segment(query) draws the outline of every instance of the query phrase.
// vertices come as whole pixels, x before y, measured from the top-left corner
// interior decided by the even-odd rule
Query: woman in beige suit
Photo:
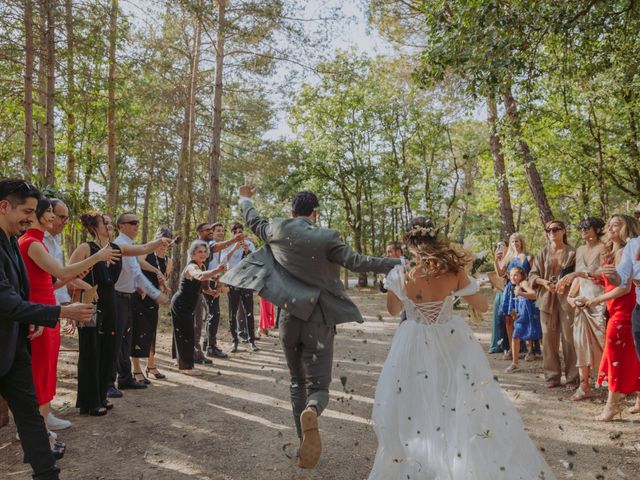
[[[545,374],[545,386],[550,389],[561,385],[562,370],[560,356],[560,343],[562,346],[565,380],[568,388],[577,388],[579,381],[576,353],[574,345],[573,332],[574,311],[567,301],[567,288],[558,288],[558,280],[568,273],[572,272],[575,266],[575,249],[567,243],[565,223],[554,219],[545,224],[545,231],[549,245],[536,255],[529,276],[529,284],[537,288],[537,303],[540,310],[543,335],[543,363]]]

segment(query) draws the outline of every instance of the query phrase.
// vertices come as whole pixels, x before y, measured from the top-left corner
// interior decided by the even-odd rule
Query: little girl
[[[513,322],[512,331],[512,364],[504,371],[507,373],[512,373],[519,370],[518,363],[519,362],[520,342],[523,340],[527,342],[527,356],[525,359],[533,357],[533,341],[542,339],[542,331],[539,311],[535,304],[536,293],[530,286],[525,278],[524,270],[519,267],[513,267],[509,272],[509,279],[511,284],[514,285],[514,296],[509,309],[512,313],[506,317],[507,322]]]

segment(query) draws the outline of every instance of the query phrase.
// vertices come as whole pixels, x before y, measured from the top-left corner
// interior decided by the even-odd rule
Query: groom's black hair
[[[295,216],[309,216],[319,205],[317,197],[313,192],[307,191],[300,191],[294,196],[292,203],[292,211]]]

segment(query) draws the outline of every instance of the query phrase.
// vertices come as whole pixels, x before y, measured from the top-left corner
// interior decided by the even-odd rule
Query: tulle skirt
[[[555,477],[526,432],[520,417],[495,380],[485,355],[466,322],[458,316],[453,316],[448,322],[430,325],[409,319],[399,326],[378,382],[373,410],[373,422],[379,445],[374,464],[369,480],[398,480],[402,479],[447,480],[511,480],[554,479]]]

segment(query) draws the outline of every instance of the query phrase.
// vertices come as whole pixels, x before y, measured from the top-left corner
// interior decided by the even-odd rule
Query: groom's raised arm
[[[240,190],[239,205],[241,209],[245,222],[255,235],[262,239],[265,243],[269,243],[270,237],[270,226],[269,221],[260,216],[254,207],[251,198],[253,193],[248,186],[246,190],[244,185]]]
[[[386,274],[397,265],[401,264],[401,260],[394,258],[373,257],[359,254],[341,240],[338,233],[333,230],[327,251],[327,257],[332,263],[336,263],[346,268],[351,271],[359,273],[373,272]]]

